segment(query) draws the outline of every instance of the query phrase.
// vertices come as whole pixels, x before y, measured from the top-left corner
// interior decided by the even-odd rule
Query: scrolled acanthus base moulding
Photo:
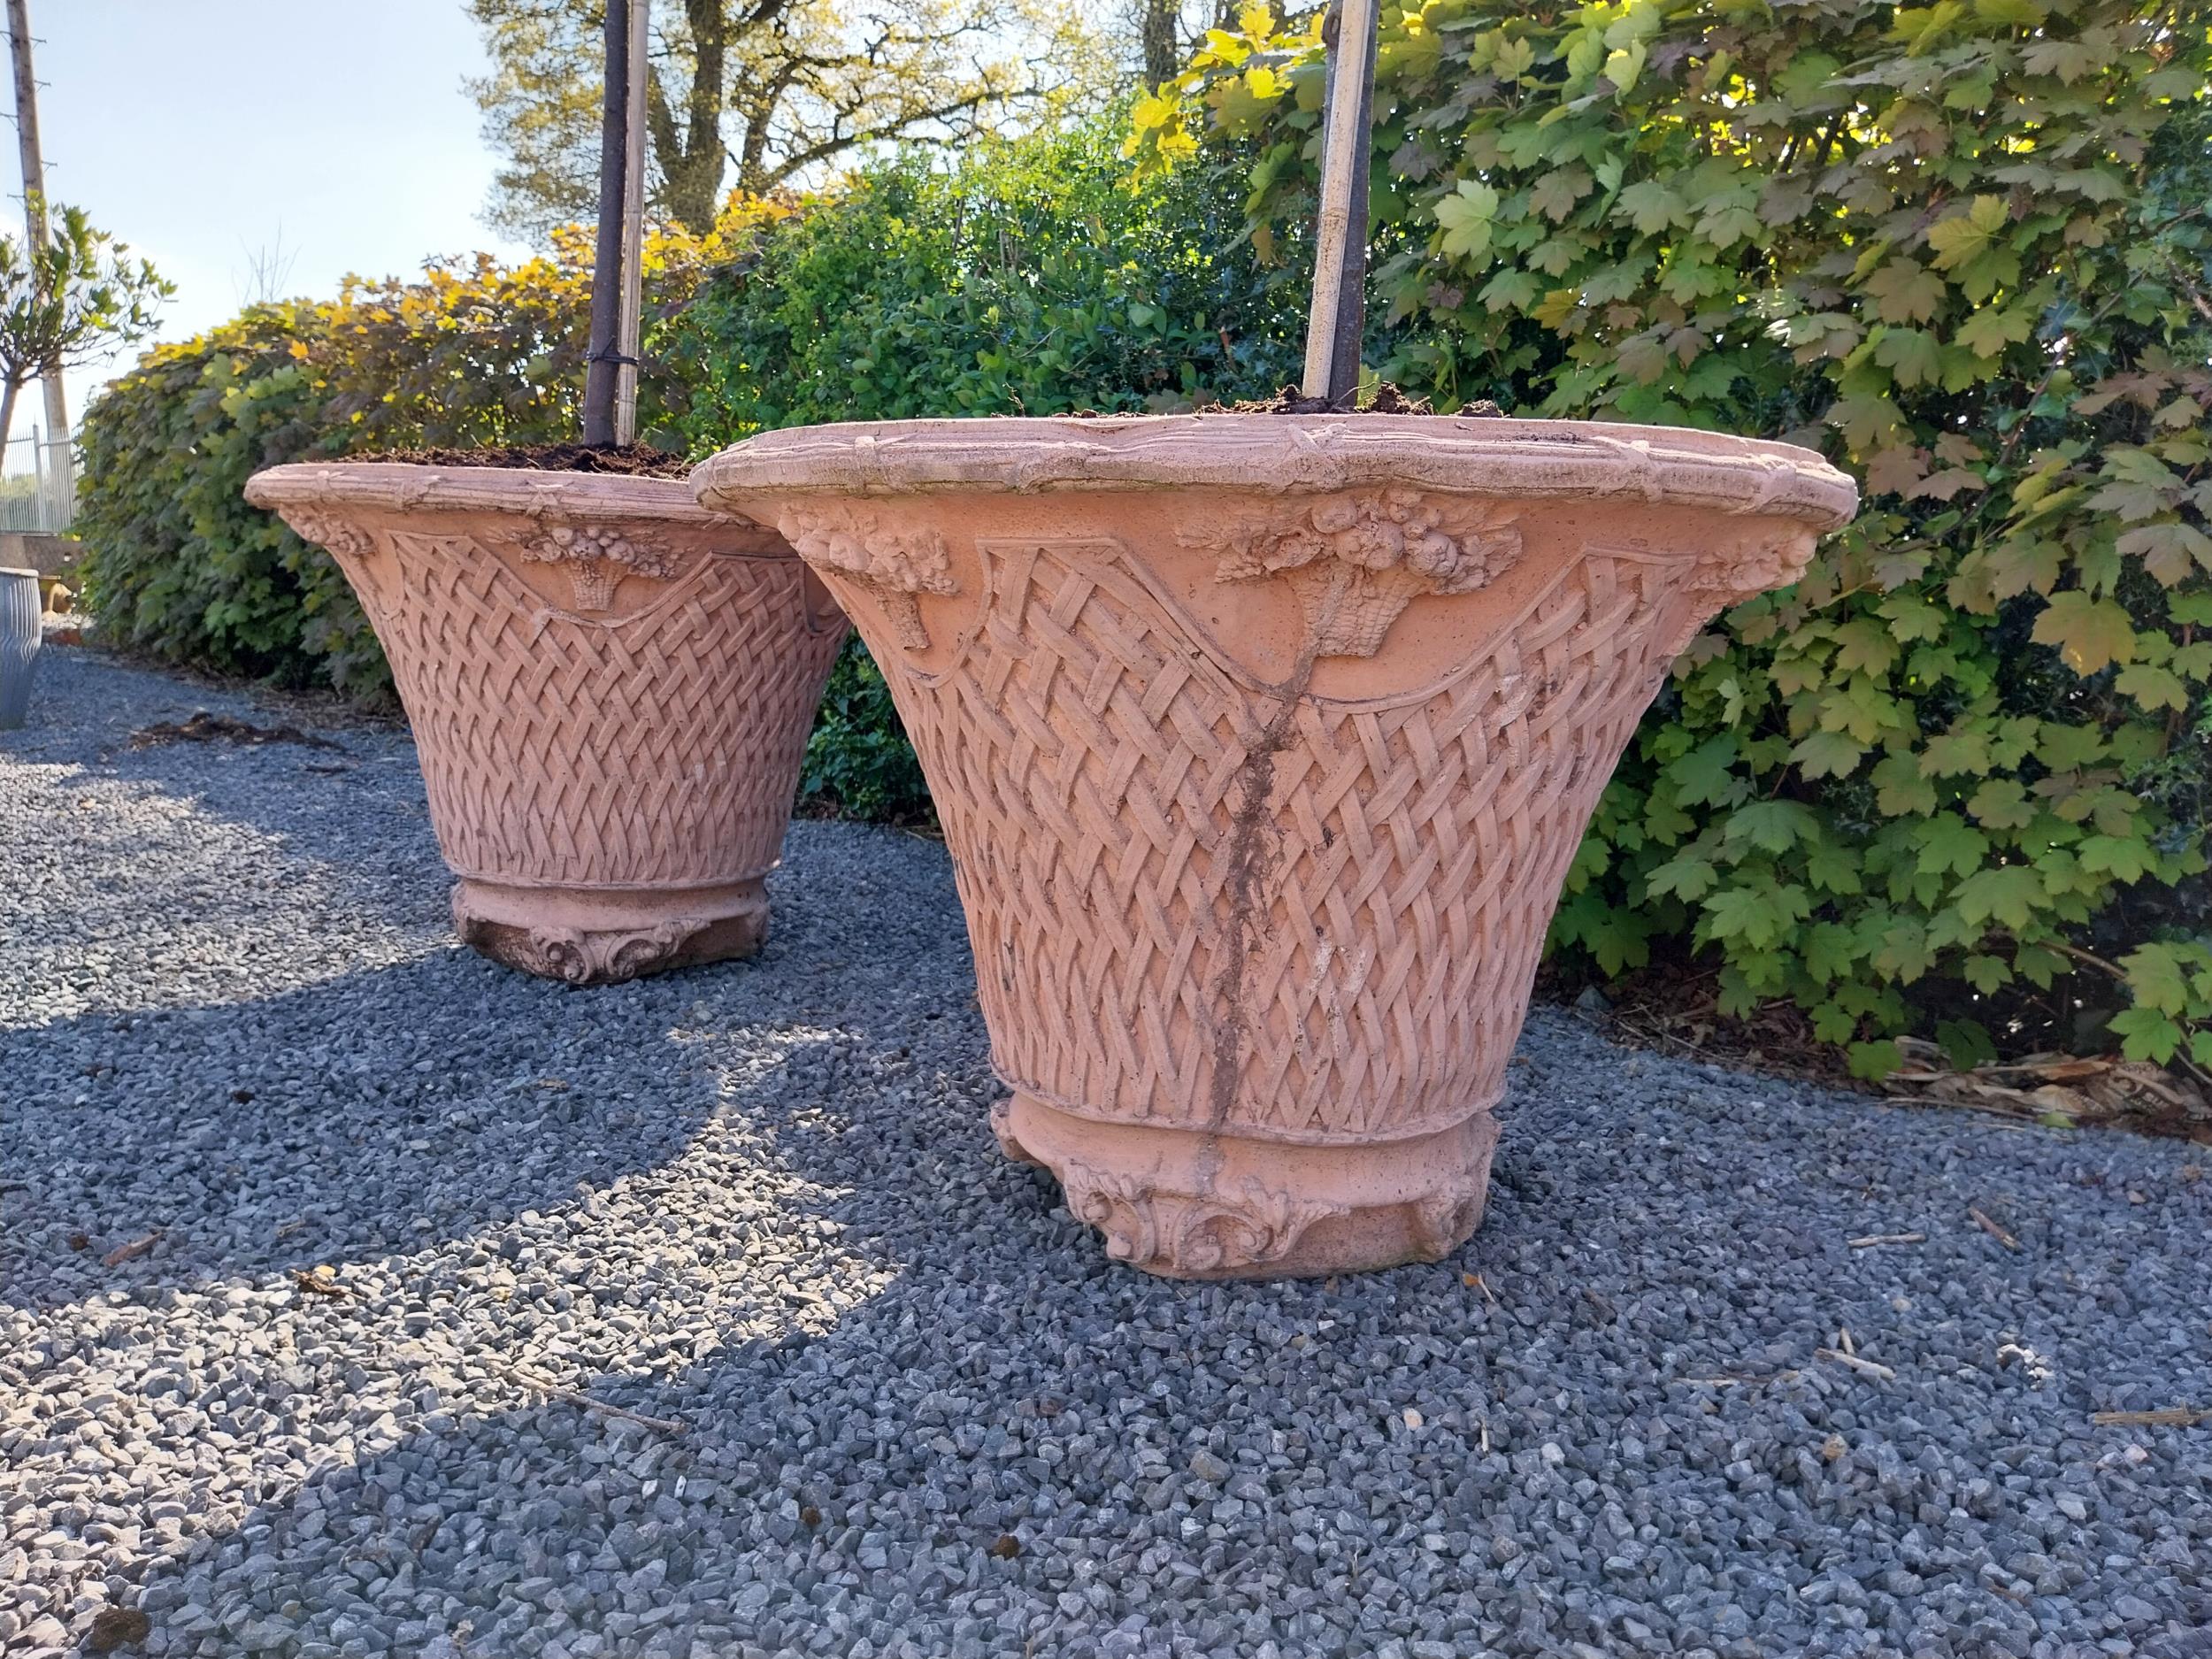
[[[452,913],[462,941],[496,961],[571,984],[596,984],[754,952],[764,939],[769,913],[762,879],[777,861],[814,711],[846,626],[833,600],[774,532],[703,511],[680,480],[368,463],[280,466],[251,480],[247,496],[332,552],[384,646],[416,740],[441,851],[457,878]]]
[[[1595,801],[1678,651],[1718,611],[1801,574],[1819,533],[1851,517],[1855,487],[1816,456],[1787,446],[1687,431],[1519,420],[1249,415],[860,424],[762,434],[694,473],[703,503],[776,526],[840,597],[883,669],[928,777],[965,907],[995,1068],[1011,1094],[994,1125],[1010,1154],[1048,1167],[1115,1257],[1152,1271],[1191,1278],[1325,1273],[1444,1256],[1480,1220],[1505,1077],[1552,910]]]

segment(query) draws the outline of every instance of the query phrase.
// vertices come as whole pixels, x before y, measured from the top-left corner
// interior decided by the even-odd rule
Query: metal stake
[[[628,73],[621,290],[614,433],[616,444],[626,448],[635,442],[639,355],[641,329],[641,268],[649,0],[628,0]]]

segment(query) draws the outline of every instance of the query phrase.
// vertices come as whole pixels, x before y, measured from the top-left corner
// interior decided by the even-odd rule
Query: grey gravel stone
[[[25,729],[0,746],[0,1650],[74,1654],[104,1607],[143,1609],[150,1654],[223,1659],[447,1655],[1998,1655],[2201,1659],[2212,1613],[2212,1427],[2094,1426],[2093,1411],[2212,1403],[2212,1187],[2190,1147],[1923,1113],[1610,1048],[1576,1020],[1540,1010],[1521,1044],[1486,1224],[1451,1261],[1331,1283],[1189,1286],[1112,1267],[1045,1178],[1001,1158],[985,1124],[994,1087],[947,859],[916,836],[810,822],[794,826],[760,959],[582,994],[503,972],[455,946],[411,746],[396,730],[336,724],[337,749],[128,746],[132,730],[205,706],[264,724],[307,717],[57,649]],[[1821,1358],[1842,1336],[1893,1381]],[[1850,1249],[1851,1237],[1906,1231],[1926,1244]],[[1972,1205],[2018,1238],[2009,1252],[1967,1217]]]

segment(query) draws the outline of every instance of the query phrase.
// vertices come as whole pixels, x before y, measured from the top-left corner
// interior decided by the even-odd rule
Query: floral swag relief
[[[1670,661],[1686,650],[1716,616],[1757,595],[1791,586],[1802,577],[1810,563],[1819,537],[1811,529],[1798,529],[1700,558],[1687,586],[1700,601],[1667,643],[1662,657]]]
[[[677,958],[685,945],[711,925],[706,921],[675,917],[640,928],[601,930],[557,927],[526,928],[501,923],[475,913],[457,892],[453,903],[457,931],[464,943],[479,949],[494,941],[501,947],[501,958],[536,976],[577,985],[623,982],[661,969]]]
[[[341,559],[365,560],[373,554],[376,546],[370,534],[338,517],[303,507],[288,507],[279,515],[304,541],[322,548]]]
[[[927,650],[931,642],[916,595],[951,596],[958,593],[941,536],[934,531],[909,525],[894,526],[876,508],[856,503],[840,502],[791,508],[781,515],[777,528],[804,557],[818,567],[827,567],[870,591],[879,603],[903,648],[912,651]]]
[[[663,550],[642,545],[618,532],[594,526],[557,525],[527,539],[521,544],[520,556],[526,562],[564,565],[572,585],[575,610],[601,611],[611,608],[615,588],[625,576],[634,575],[664,580],[676,574],[677,562]]]
[[[1105,1234],[1109,1257],[1148,1271],[1185,1276],[1264,1264],[1286,1256],[1309,1227],[1327,1217],[1348,1213],[1343,1206],[1299,1198],[1250,1179],[1238,1183],[1233,1192],[1184,1193],[1129,1172],[1101,1170],[1070,1159],[1055,1171],[1064,1186],[1071,1213]]]
[[[1476,499],[1446,503],[1421,491],[1388,488],[1302,501],[1234,533],[1215,575],[1222,582],[1251,581],[1284,574],[1300,602],[1316,657],[1372,657],[1407,603],[1421,595],[1454,595],[1479,591],[1508,569],[1521,552],[1521,539],[1509,508]],[[1206,545],[1203,536],[1185,535],[1185,545]]]

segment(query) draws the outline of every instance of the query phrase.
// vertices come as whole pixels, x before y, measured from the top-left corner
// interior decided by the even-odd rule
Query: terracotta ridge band
[[[1005,1088],[1071,1118],[1123,1127],[1184,1133],[1204,1133],[1204,1125],[1172,1118],[1135,1118],[1110,1105],[1100,1105],[1072,1099],[1034,1083],[1022,1080],[993,1064],[993,1075]],[[1418,1119],[1392,1120],[1387,1133],[1365,1137],[1358,1143],[1364,1147],[1427,1139],[1461,1126],[1476,1118],[1495,1110],[1507,1092],[1502,1085],[1486,1102],[1448,1115],[1432,1113]],[[1238,1138],[1283,1145],[1341,1147],[1346,1143],[1342,1127],[1298,1130],[1280,1125],[1240,1124],[1235,1130]]]

